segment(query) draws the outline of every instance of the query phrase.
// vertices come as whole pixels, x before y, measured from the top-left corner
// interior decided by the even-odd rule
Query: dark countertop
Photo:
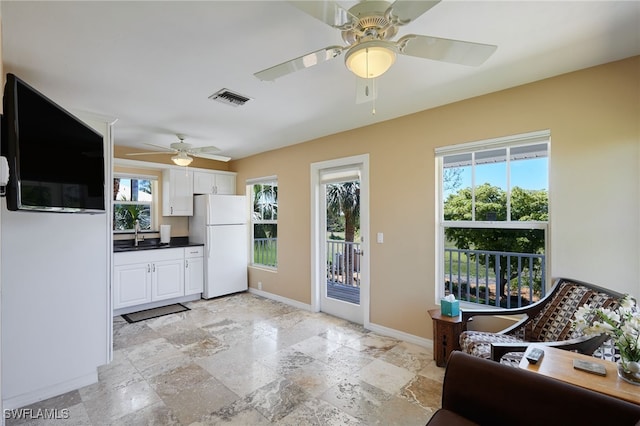
[[[113,249],[114,253],[123,252],[146,250],[189,247],[198,246],[202,246],[205,244],[199,243],[190,243],[187,237],[172,237],[169,244],[161,244],[159,238],[155,238],[145,239],[144,241],[140,241],[137,247],[134,245],[134,240],[115,240]]]

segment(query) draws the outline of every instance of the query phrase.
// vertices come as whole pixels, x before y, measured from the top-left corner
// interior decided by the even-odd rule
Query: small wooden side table
[[[459,341],[459,336],[465,328],[463,323],[461,314],[455,317],[446,316],[441,314],[441,309],[433,309],[428,311],[433,323],[434,358],[437,366],[445,367],[449,356],[453,350],[460,350]]]

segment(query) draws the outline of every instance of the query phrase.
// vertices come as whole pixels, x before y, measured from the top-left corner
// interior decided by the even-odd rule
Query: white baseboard
[[[64,382],[23,394],[5,399],[2,402],[3,410],[11,410],[16,409],[56,396],[93,384],[98,382],[97,370],[95,371]]]
[[[288,305],[295,307],[299,309],[308,311],[312,311],[312,308],[310,304],[306,304],[301,302],[278,295],[253,288],[249,287],[248,291],[253,294],[287,304]]]
[[[433,340],[417,336],[397,330],[379,325],[371,323],[364,327],[376,333],[391,337],[411,343],[433,350]]]

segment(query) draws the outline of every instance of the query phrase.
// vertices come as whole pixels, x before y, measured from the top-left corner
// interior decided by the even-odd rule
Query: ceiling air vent
[[[252,99],[250,98],[231,91],[227,89],[222,89],[208,97],[210,99],[215,100],[222,103],[235,107],[242,106],[247,102]]]

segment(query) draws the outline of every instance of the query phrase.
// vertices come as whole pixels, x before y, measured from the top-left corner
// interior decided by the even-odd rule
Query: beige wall
[[[258,281],[263,281],[263,290],[304,303],[311,303],[310,272],[310,163],[365,153],[370,154],[370,233],[385,232],[384,244],[371,244],[370,319],[372,323],[424,338],[432,338],[431,324],[425,311],[435,306],[435,147],[546,129],[551,131],[550,188],[551,230],[550,275],[574,277],[635,295],[640,295],[640,148],[640,56],[490,94],[232,162],[229,169],[238,172],[238,193],[243,193],[245,179],[277,175],[279,187],[278,269],[276,273],[253,269],[250,273],[250,285],[255,288]]]

